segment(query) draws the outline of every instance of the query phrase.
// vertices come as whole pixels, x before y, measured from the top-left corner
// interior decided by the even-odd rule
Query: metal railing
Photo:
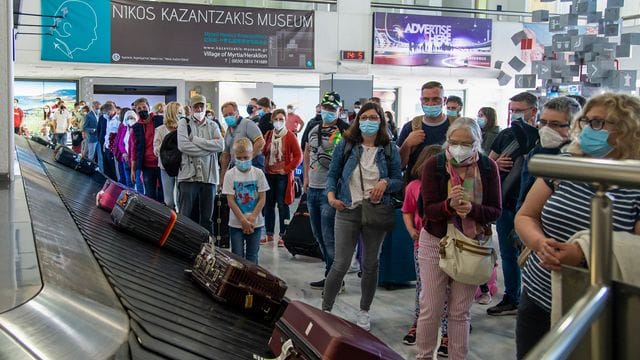
[[[597,190],[591,204],[591,219],[590,278],[591,288],[553,327],[541,341],[527,355],[526,360],[553,359],[567,359],[591,327],[591,358],[595,360],[612,358],[612,346],[613,326],[607,313],[607,308],[612,298],[611,277],[612,224],[612,201],[605,193],[612,186],[622,186],[626,188],[640,188],[640,161],[621,161],[594,159],[580,159],[537,154],[529,163],[529,168],[533,176],[592,183],[596,186]]]

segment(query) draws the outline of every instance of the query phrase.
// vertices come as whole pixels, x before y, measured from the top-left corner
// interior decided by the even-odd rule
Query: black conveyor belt
[[[19,141],[17,145],[18,153],[33,150],[87,242],[130,318],[131,332],[129,339],[129,350],[132,358],[217,359],[251,359],[253,353],[262,354],[268,353],[267,344],[271,331],[269,326],[252,320],[229,308],[215,302],[182,272],[192,264],[163,250],[118,231],[112,226],[109,214],[95,206],[95,195],[101,189],[104,179],[100,174],[89,177],[56,163],[53,158],[52,150],[33,142]],[[47,222],[47,214],[32,213],[32,220]],[[25,181],[26,191],[35,184]]]

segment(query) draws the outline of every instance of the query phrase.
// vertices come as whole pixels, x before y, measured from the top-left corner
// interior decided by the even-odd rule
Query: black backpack
[[[169,176],[173,177],[177,176],[181,168],[182,154],[178,147],[177,130],[168,133],[164,138],[161,145],[159,153],[161,162],[166,171]],[[188,119],[186,119],[187,123],[187,129],[188,135],[192,134]]]

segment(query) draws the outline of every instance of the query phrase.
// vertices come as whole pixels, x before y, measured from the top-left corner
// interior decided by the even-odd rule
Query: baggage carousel
[[[253,354],[268,355],[267,343],[273,327],[254,320],[233,309],[213,301],[183,272],[191,266],[190,262],[119,231],[111,223],[110,214],[96,207],[95,198],[105,179],[101,174],[87,176],[55,163],[52,149],[16,136],[16,150],[31,221],[42,281],[42,288],[34,298],[0,314],[0,358],[44,358],[197,359],[251,359]],[[53,298],[58,297],[57,303],[44,297],[49,288]]]

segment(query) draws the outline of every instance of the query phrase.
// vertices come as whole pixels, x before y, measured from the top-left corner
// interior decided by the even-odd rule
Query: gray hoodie
[[[217,124],[213,121],[204,119],[202,123],[198,123],[196,119],[191,116],[188,125],[185,119],[179,120],[177,131],[178,147],[182,154],[182,159],[181,168],[177,177],[178,182],[198,182],[214,184],[219,184],[218,154],[224,150],[224,140]],[[187,125],[191,128],[191,134],[188,135]]]

